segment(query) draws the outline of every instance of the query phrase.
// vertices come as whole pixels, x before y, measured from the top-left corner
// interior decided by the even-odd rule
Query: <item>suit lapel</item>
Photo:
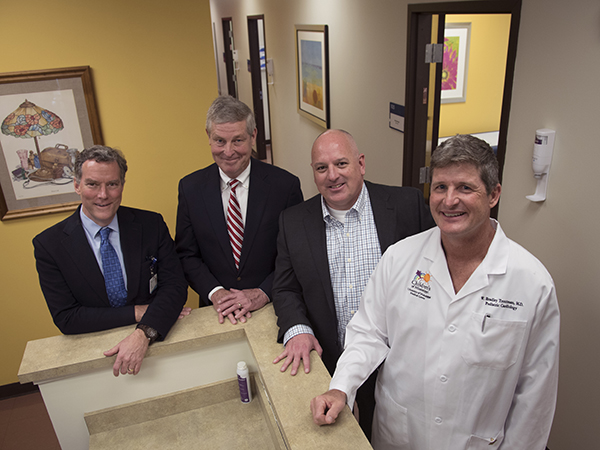
[[[66,251],[72,259],[75,267],[77,267],[82,277],[90,286],[90,295],[95,295],[108,306],[110,305],[106,292],[104,278],[97,261],[88,241],[80,219],[80,207],[69,219],[63,230],[65,234],[62,244]]]
[[[144,255],[142,255],[142,224],[135,222],[135,215],[133,211],[127,208],[120,207],[117,214],[119,229],[121,248],[123,255],[125,268],[127,276],[127,282],[128,300],[138,297],[140,282],[141,266]]]
[[[365,181],[368,191],[378,236],[382,253],[391,245],[395,242],[396,218],[396,214],[395,207],[389,203],[389,194],[382,190],[376,185]]]
[[[315,268],[323,288],[326,298],[327,305],[334,318],[336,317],[334,300],[328,261],[327,249],[326,232],[322,214],[321,201],[321,196],[317,195],[312,202],[307,203],[307,214],[303,221],[308,238],[308,245],[314,262]]]
[[[229,239],[223,205],[221,190],[219,170],[217,165],[213,164],[209,173],[199,191],[201,194],[206,208],[207,216],[211,223],[215,235],[232,269],[235,270],[235,265]]]
[[[271,189],[270,185],[267,180],[267,177],[259,162],[253,159],[251,162],[250,179],[250,189],[248,195],[248,199],[243,242],[240,263],[240,269],[241,271],[251,251],[254,240],[260,228],[262,218],[267,204]]]

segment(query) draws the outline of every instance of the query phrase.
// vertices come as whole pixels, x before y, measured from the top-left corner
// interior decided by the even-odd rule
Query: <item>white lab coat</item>
[[[353,405],[356,389],[380,363],[384,362],[377,381],[373,441],[374,449],[429,450],[495,449],[510,450],[544,450],[555,410],[558,375],[559,313],[553,280],[542,264],[522,247],[507,238],[497,222],[493,221],[496,232],[486,256],[459,293],[455,294],[440,239],[440,231],[437,227],[391,246],[383,256],[364,292],[359,310],[347,327],[346,349],[339,360],[330,388],[347,392],[349,405]]]

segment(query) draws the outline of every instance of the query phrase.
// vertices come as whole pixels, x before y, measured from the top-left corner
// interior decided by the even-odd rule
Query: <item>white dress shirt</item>
[[[241,209],[242,219],[245,227],[249,190],[250,179],[251,159],[250,162],[245,170],[236,178],[239,182],[236,188],[236,196]],[[225,217],[227,217],[227,213],[231,191],[229,183],[233,179],[228,176],[219,168],[221,193],[224,213]],[[222,286],[215,286],[208,295],[209,300],[212,301],[212,295],[217,291],[225,288]]]

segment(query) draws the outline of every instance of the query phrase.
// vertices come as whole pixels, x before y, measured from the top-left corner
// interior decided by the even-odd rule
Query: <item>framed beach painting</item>
[[[329,85],[329,64],[328,25],[295,25],[296,37],[296,62],[297,84],[297,105],[298,113],[325,128],[329,128],[330,122]]]

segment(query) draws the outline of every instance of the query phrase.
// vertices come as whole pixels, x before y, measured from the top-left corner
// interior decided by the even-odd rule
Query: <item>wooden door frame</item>
[[[258,30],[258,21],[262,20],[264,35],[264,15],[247,16],[248,26],[250,63],[253,104],[253,109],[256,121],[257,130],[256,149],[258,159],[263,160],[267,159],[267,145],[271,145],[271,140],[266,140],[265,117],[262,95],[264,95],[261,77],[261,67]],[[266,35],[265,37],[265,62],[266,60]],[[252,45],[255,40],[256,46]],[[270,113],[269,116],[267,120],[270,120]],[[266,92],[267,97],[269,92]]]
[[[237,75],[235,71],[235,64],[233,60],[233,48],[234,42],[233,37],[229,35],[229,31],[233,34],[233,21],[232,17],[226,17],[221,19],[222,30],[224,46],[224,59],[226,70],[226,75],[228,95],[238,99],[237,80]],[[231,23],[231,30],[227,30],[226,31],[225,23]]]
[[[418,28],[418,14],[438,14],[442,16],[449,14],[511,14],[511,18],[503,95],[497,152],[500,171],[499,175],[501,183],[505,159],[509,117],[516,59],[516,55],[522,0],[499,0],[485,1],[476,1],[444,2],[436,3],[408,4],[406,83],[405,100],[406,104],[402,186],[412,186],[422,189],[416,176],[414,168],[417,159],[414,154],[415,131],[418,126],[416,117],[415,92],[417,86],[416,71],[419,55],[415,44]],[[440,30],[443,30],[443,23],[440,19]],[[436,123],[434,130],[439,123],[439,116]]]

